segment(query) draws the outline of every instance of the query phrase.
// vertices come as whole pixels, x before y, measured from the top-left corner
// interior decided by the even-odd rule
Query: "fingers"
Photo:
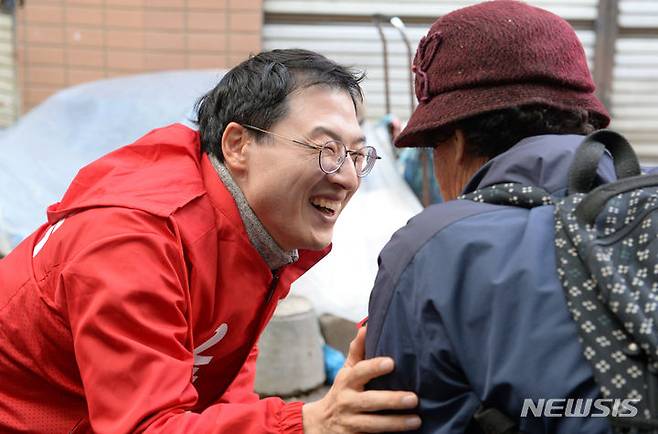
[[[307,404],[303,407],[304,431],[311,433],[314,427],[319,427],[323,433],[345,433],[394,432],[405,431],[416,429],[420,426],[420,419],[414,414],[379,414],[374,412],[386,411],[393,413],[401,413],[416,408],[418,404],[418,398],[414,393],[406,391],[373,390],[363,391],[363,385],[374,378],[392,372],[394,365],[393,360],[385,356],[373,359],[361,361],[352,366],[341,369],[332,387],[325,397],[316,403]]]
[[[378,433],[379,432],[400,432],[418,429],[421,425],[421,421],[419,417],[414,415],[405,416],[401,415],[375,415],[362,414],[358,415],[353,415],[347,418],[345,422],[350,432]]]
[[[384,410],[391,411],[402,411],[415,408],[418,404],[418,398],[412,392],[396,391],[363,391],[363,387],[373,379],[391,373],[394,369],[394,361],[387,357],[380,357],[367,360],[363,360],[365,355],[365,347],[366,327],[362,327],[355,338],[351,343],[345,366],[339,373],[332,388],[338,408],[337,414],[342,414],[341,421],[338,425],[349,428],[347,432],[361,432],[366,433],[407,431],[417,429],[421,423],[420,418],[416,415],[408,415],[398,414],[394,415],[376,414],[370,413]]]
[[[372,412],[384,410],[390,410],[397,411],[414,409],[418,404],[418,399],[416,395],[410,392],[402,391],[385,391],[373,390],[358,393],[354,398],[354,402],[350,406],[356,412]]]
[[[373,359],[363,360],[357,363],[350,369],[342,369],[339,375],[343,373],[341,380],[345,382],[350,387],[354,389],[362,389],[370,380],[392,372],[394,368],[394,363],[392,359],[387,357],[378,357]]]
[[[360,361],[364,359],[365,355],[365,343],[366,331],[367,325],[359,329],[355,338],[350,344],[348,354],[345,365],[349,367],[353,366]]]

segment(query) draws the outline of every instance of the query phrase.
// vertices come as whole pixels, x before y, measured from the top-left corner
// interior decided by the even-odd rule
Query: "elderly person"
[[[395,142],[397,146],[433,147],[435,171],[445,203],[429,207],[396,234],[381,253],[379,272],[370,301],[366,356],[391,356],[396,361],[396,372],[372,382],[372,389],[402,388],[418,393],[423,433],[481,433],[473,418],[480,407],[497,409],[500,432],[513,426],[526,433],[609,433],[611,428],[606,418],[567,418],[521,417],[524,400],[546,398],[596,398],[600,392],[578,339],[577,327],[570,315],[555,265],[553,206],[528,209],[457,200],[458,196],[497,184],[510,182],[539,187],[556,197],[565,196],[568,169],[583,136],[608,124],[610,115],[596,97],[584,50],[571,26],[557,15],[521,2],[500,0],[459,9],[438,19],[421,42],[415,58],[416,92],[420,104]],[[605,159],[599,168],[599,183],[615,179],[610,159]]]

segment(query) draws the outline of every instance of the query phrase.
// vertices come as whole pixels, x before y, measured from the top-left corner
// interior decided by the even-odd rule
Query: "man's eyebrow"
[[[343,142],[343,139],[334,131],[330,129],[320,126],[313,129],[307,137],[311,138],[323,135],[330,137],[334,140],[338,141]],[[365,143],[366,139],[365,136],[359,136],[354,142],[349,144],[356,144]]]

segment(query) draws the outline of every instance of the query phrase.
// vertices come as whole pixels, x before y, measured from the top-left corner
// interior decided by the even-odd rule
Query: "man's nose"
[[[360,186],[360,179],[357,174],[355,163],[349,155],[347,155],[340,168],[335,172],[328,175],[331,182],[338,184],[344,189],[348,191],[354,191]]]

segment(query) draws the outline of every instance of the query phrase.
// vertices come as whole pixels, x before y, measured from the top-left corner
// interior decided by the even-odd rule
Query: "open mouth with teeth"
[[[334,201],[326,199],[318,198],[312,198],[310,202],[312,206],[316,208],[319,211],[328,216],[334,216],[339,210],[341,205],[339,201]]]

